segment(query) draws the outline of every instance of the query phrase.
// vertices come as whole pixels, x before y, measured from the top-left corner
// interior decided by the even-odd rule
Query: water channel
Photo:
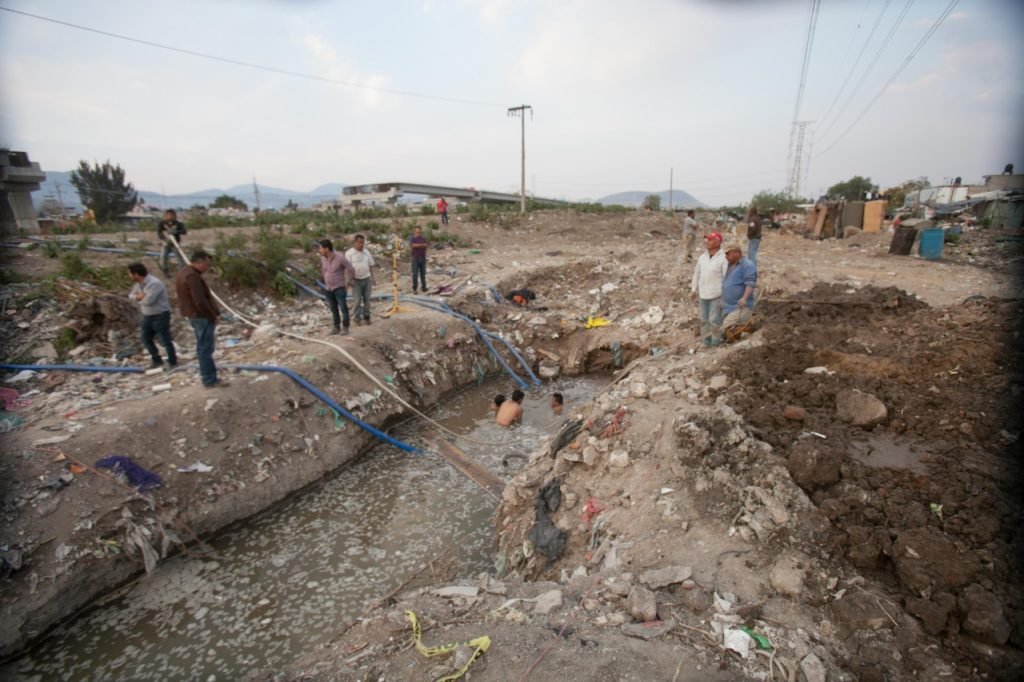
[[[26,656],[0,668],[0,679],[32,680],[235,680],[254,670],[286,665],[330,638],[372,603],[421,567],[426,556],[436,556],[450,547],[463,577],[492,567],[494,498],[434,454],[410,455],[382,444],[318,486],[212,541],[216,555],[206,558],[175,557],[161,564],[153,574],[137,581],[128,591],[62,626]],[[527,437],[525,442],[488,447],[462,442],[455,443],[484,466],[508,479],[524,462],[513,458],[506,470],[501,461],[510,454],[525,454],[558,423],[548,403],[551,391],[564,393],[567,415],[574,404],[586,401],[606,384],[606,377],[564,378],[530,392],[524,402],[524,424],[511,430],[495,426],[489,405],[495,393],[512,391],[503,380],[489,380],[448,399],[432,411],[431,416],[457,433],[492,443]],[[421,446],[422,421],[411,421],[394,430],[395,437]]]

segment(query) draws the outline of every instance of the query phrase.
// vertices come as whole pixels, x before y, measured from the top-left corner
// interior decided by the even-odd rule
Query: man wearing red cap
[[[721,251],[722,237],[719,232],[712,232],[706,235],[705,240],[707,250],[699,257],[695,267],[691,283],[691,298],[698,300],[701,326],[701,340],[706,347],[719,346],[722,341],[722,301],[723,281],[729,265]]]

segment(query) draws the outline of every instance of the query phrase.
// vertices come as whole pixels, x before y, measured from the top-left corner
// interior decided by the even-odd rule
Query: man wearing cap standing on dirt
[[[355,269],[343,254],[335,252],[332,241],[328,239],[323,239],[318,242],[318,252],[320,256],[322,278],[327,290],[326,299],[332,315],[333,326],[331,334],[335,335],[339,334],[348,335],[350,327],[350,317],[346,297],[347,289],[355,278]]]
[[[691,298],[698,300],[701,326],[700,334],[703,345],[707,347],[720,346],[722,339],[722,287],[728,264],[721,250],[722,236],[716,232],[712,232],[705,236],[706,251],[698,258],[691,281]]]
[[[216,366],[213,359],[215,347],[215,330],[220,312],[202,275],[208,271],[212,265],[210,255],[201,249],[194,252],[191,257],[192,263],[183,267],[178,273],[175,281],[177,297],[182,317],[188,318],[196,336],[197,347],[196,351],[201,380],[205,388],[217,388],[227,386],[228,382],[218,379]]]
[[[757,278],[756,266],[750,259],[743,256],[742,248],[737,241],[726,246],[724,250],[727,266],[726,274],[723,281],[722,300],[724,318],[722,325],[726,338],[732,340],[738,337],[750,320],[755,302],[754,294]]]
[[[352,284],[354,304],[353,315],[356,320],[356,324],[370,324],[370,299],[373,281],[372,269],[375,265],[374,258],[365,247],[365,237],[361,233],[354,236],[353,247],[347,250],[345,255],[354,269],[354,278]]]
[[[683,222],[683,233],[684,249],[687,262],[692,262],[692,254],[696,239],[697,231],[699,226],[695,218],[695,211],[691,209],[687,211],[687,216]]]

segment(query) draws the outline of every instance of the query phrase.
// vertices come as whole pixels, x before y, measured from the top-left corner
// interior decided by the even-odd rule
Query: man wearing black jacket
[[[180,255],[178,254],[168,236],[173,236],[180,246],[182,237],[187,231],[183,223],[177,220],[176,210],[170,209],[165,212],[165,217],[157,226],[157,234],[162,243],[161,247],[160,264],[161,268],[166,276],[169,272],[168,267],[169,254],[173,251],[180,261]]]

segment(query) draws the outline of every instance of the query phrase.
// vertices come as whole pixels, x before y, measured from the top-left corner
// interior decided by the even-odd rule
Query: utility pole
[[[260,194],[258,186],[256,180],[255,175],[253,178],[254,196],[255,194],[256,212],[257,214],[261,212],[260,199]]]
[[[529,109],[532,117],[532,106],[523,104],[516,107],[510,107],[507,111],[508,116],[515,117],[517,116],[521,118],[521,209],[521,214],[526,214],[525,175],[525,112]]]
[[[672,213],[673,209],[673,182],[674,168],[670,168],[670,187],[668,201],[669,208],[669,212]]]

